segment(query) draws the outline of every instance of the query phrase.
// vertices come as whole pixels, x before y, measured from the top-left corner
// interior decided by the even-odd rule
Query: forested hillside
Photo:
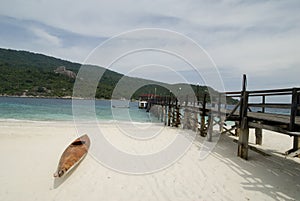
[[[76,79],[54,71],[59,67],[64,66],[66,70],[71,71],[77,74],[82,64],[67,61],[44,55],[25,51],[9,50],[0,48],[0,95],[17,96],[28,96],[51,97],[71,97],[73,92],[73,86]],[[138,99],[138,96],[142,94],[155,93],[158,95],[170,95],[170,88],[176,88],[176,89],[184,87],[179,84],[175,85],[171,85],[137,78],[125,77],[121,74],[103,68],[105,72],[102,77],[97,88],[96,94],[96,98],[101,98],[106,99],[126,97],[127,98]],[[126,81],[127,88],[120,92],[112,94],[115,88],[121,78]],[[192,87],[194,91],[199,93],[200,98],[208,91],[206,86],[193,86]],[[136,90],[131,97],[127,97],[128,91],[137,84],[142,87]],[[227,100],[231,102],[235,100]]]

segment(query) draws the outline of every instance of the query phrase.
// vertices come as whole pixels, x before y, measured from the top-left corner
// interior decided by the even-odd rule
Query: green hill
[[[64,66],[66,70],[71,71],[77,74],[81,66],[81,64],[63,60],[45,55],[23,51],[0,49],[0,95],[18,96],[63,97],[68,97],[72,96],[75,79],[59,73],[53,72],[59,67]],[[173,85],[137,78],[126,77],[119,73],[115,72],[100,67],[96,67],[102,69],[104,73],[97,88],[96,94],[96,98],[108,99],[126,97],[124,98],[138,99],[138,95],[145,94],[170,95],[170,89],[177,90],[186,87],[186,84],[179,84]],[[192,89],[199,92],[199,97],[202,97],[204,93],[207,93],[208,88],[204,86],[195,87],[193,84]],[[127,86],[122,86],[122,90],[112,93],[120,80],[125,82]],[[132,93],[132,90],[136,85],[143,86]],[[233,102],[235,101],[229,98],[228,102]],[[132,94],[131,97],[127,97],[128,94]]]

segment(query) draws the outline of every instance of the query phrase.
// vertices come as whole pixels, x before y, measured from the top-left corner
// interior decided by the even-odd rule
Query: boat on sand
[[[89,136],[85,134],[75,140],[66,148],[61,157],[58,165],[57,170],[54,174],[54,177],[61,177],[64,175],[79,164],[84,158],[88,152],[88,150],[90,146],[90,141]]]

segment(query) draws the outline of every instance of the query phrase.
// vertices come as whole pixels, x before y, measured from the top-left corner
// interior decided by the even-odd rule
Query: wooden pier
[[[187,100],[180,103],[176,97],[162,97],[159,99],[150,101],[148,111],[157,111],[153,114],[157,116],[168,126],[179,127],[180,125],[184,129],[191,129],[197,132],[202,136],[207,138],[208,142],[212,140],[212,132],[217,124],[220,133],[229,133],[238,136],[238,148],[237,155],[244,159],[248,159],[249,139],[249,128],[255,128],[256,144],[262,145],[262,130],[264,129],[273,131],[293,137],[293,147],[285,153],[290,156],[300,156],[300,88],[292,88],[265,90],[247,91],[247,80],[246,75],[243,75],[242,90],[235,92],[225,92],[219,93],[219,97],[216,101],[208,102],[207,99],[208,94],[204,95],[203,100],[198,100],[192,104]],[[227,105],[224,105],[222,100],[228,97],[233,97],[240,101],[229,110]],[[280,97],[286,101],[282,103],[266,101],[271,97]],[[226,121],[235,123],[230,129],[226,125]],[[274,110],[283,110],[286,112],[274,112]]]

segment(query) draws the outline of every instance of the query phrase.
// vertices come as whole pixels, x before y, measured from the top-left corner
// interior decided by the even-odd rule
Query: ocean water
[[[73,121],[72,100],[70,99],[59,99],[37,98],[6,97],[0,97],[0,119],[19,120],[46,121]],[[142,109],[138,109],[138,102],[133,102],[118,100],[95,100],[95,106],[93,107],[95,111],[89,111],[89,107],[85,107],[92,103],[87,100],[78,100],[81,114],[80,113],[79,119],[85,120],[94,119],[96,115],[97,120],[102,121],[146,122],[159,123],[158,119]],[[266,112],[281,114],[289,114],[289,110],[285,109],[277,109],[267,108]],[[259,108],[250,108],[255,112],[262,110]],[[235,106],[228,106],[228,109],[231,109]]]
[[[72,103],[72,99],[59,99],[37,98],[6,97],[0,97],[0,119],[19,120],[46,121],[73,121]],[[99,100],[95,100],[95,106],[96,116],[97,120],[102,121],[110,121],[114,120],[119,121],[147,122],[157,122],[158,120],[149,113],[144,110],[138,108],[138,103],[136,102],[121,101]],[[84,114],[81,118],[91,119],[95,117],[95,115],[90,115],[84,116]]]

